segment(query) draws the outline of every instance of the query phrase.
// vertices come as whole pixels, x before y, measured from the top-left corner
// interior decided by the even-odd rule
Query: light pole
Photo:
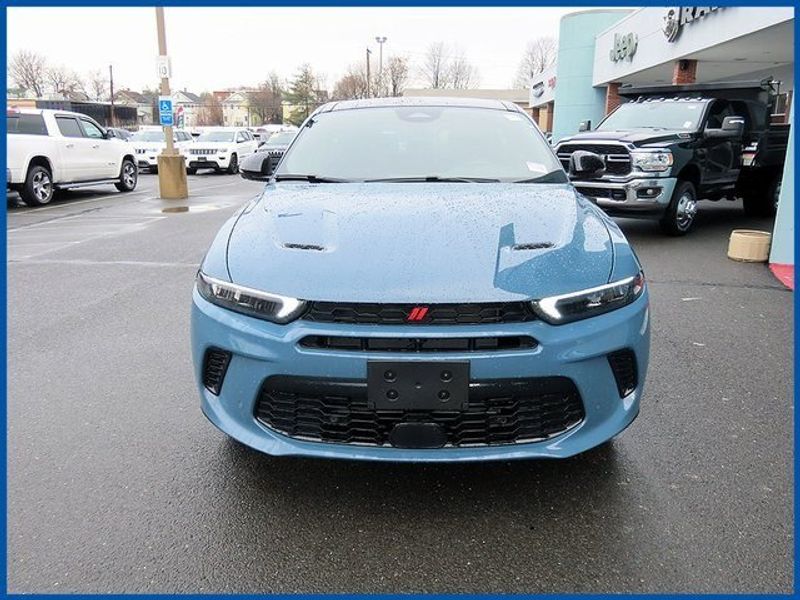
[[[367,46],[366,51],[366,86],[367,98],[371,97],[370,90],[370,57],[371,51]]]
[[[115,122],[114,107],[115,109],[114,100],[114,91],[113,70],[113,66],[109,64],[109,72],[110,94],[110,108],[111,112],[110,117],[110,121],[111,127],[115,127]]]
[[[382,51],[383,45],[387,40],[387,36],[376,36],[375,39],[379,46],[379,76],[382,75],[382,56],[383,52]]]
[[[183,199],[188,197],[188,184],[185,164],[183,155],[175,151],[173,140],[173,128],[165,125],[164,130],[166,149],[158,157],[158,171],[160,196],[164,199]],[[159,55],[165,57],[167,56],[167,48],[164,15],[164,7],[156,7],[156,19]],[[161,81],[161,96],[170,96],[169,77],[169,72],[164,72]]]

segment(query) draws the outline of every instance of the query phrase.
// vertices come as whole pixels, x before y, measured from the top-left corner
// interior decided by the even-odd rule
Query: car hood
[[[138,149],[143,149],[147,150],[152,149],[162,150],[166,147],[166,143],[162,141],[158,142],[153,142],[135,141],[133,142],[128,142],[133,148]]]
[[[267,185],[261,199],[243,211],[228,239],[227,266],[232,282],[275,293],[312,300],[363,302],[483,302],[531,299],[600,285],[608,281],[613,265],[612,243],[601,212],[565,184],[378,183],[326,184],[280,183]]]
[[[206,141],[195,140],[192,144],[193,146],[198,148],[219,149],[225,149],[233,147],[235,145],[233,141],[224,142],[220,142]]]
[[[692,137],[692,133],[684,130],[645,130],[625,131],[599,131],[587,132],[561,139],[558,144],[571,143],[571,144],[588,143],[592,143],[598,141],[611,141],[626,144],[633,144],[637,146],[644,146],[650,144],[678,141],[684,141]]]

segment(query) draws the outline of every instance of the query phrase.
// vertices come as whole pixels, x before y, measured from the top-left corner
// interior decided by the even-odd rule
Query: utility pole
[[[175,151],[173,140],[173,126],[165,126],[164,131],[166,146],[165,150],[158,156],[158,171],[160,195],[162,199],[183,199],[188,197],[188,185],[186,168],[183,156]],[[155,7],[159,55],[167,58],[167,48],[164,15],[164,7]],[[162,74],[160,90],[162,96],[170,96],[169,75],[169,67]]]
[[[382,66],[383,62],[382,58],[383,54],[383,45],[387,40],[387,36],[376,36],[375,39],[379,46],[379,76],[382,76]]]
[[[163,5],[156,8],[156,14],[158,41],[159,55],[163,56],[167,56],[167,50],[165,26],[164,13]],[[175,151],[173,141],[173,128],[168,126],[164,128],[166,147],[166,154],[172,155]],[[170,96],[169,77],[162,77],[160,87],[160,92],[162,96]]]
[[[113,71],[113,66],[109,64],[110,88],[110,104],[111,110],[110,121],[111,127],[115,127],[114,102],[114,94]]]
[[[366,78],[367,98],[371,97],[370,88],[370,57],[371,51],[367,46],[366,51]]]

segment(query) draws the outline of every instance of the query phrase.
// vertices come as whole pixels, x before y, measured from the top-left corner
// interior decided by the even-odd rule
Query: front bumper
[[[140,169],[145,168],[143,169],[158,168],[158,153],[147,153],[143,154],[137,153],[136,156],[137,164]]]
[[[626,428],[637,415],[648,362],[649,346],[649,310],[647,293],[623,309],[580,322],[555,327],[540,321],[499,325],[430,326],[386,326],[327,324],[300,320],[281,326],[234,313],[207,302],[194,290],[192,314],[192,348],[196,381],[200,392],[202,411],[216,427],[241,442],[270,455],[293,455],[351,459],[424,462],[502,460],[529,458],[566,458],[602,444]],[[280,434],[256,420],[254,414],[257,397],[264,379],[275,374],[318,378],[366,380],[368,359],[402,361],[470,360],[470,376],[474,380],[559,376],[570,378],[579,390],[586,415],[581,423],[562,434],[543,441],[491,446],[412,449],[306,441]],[[300,348],[297,341],[308,335],[350,335],[384,337],[441,337],[530,335],[540,343],[527,350],[413,355],[387,352],[367,353]],[[637,389],[621,399],[606,355],[626,347],[635,351],[639,376]],[[212,346],[232,353],[219,397],[211,393],[202,385],[203,355]]]
[[[651,178],[636,178],[623,180],[605,179],[588,181],[584,180],[574,180],[573,184],[580,193],[591,198],[608,213],[629,216],[660,214],[665,210],[671,199],[677,180],[673,177],[653,177]]]
[[[204,169],[210,168],[217,169],[226,169],[230,165],[231,155],[227,154],[223,155],[217,155],[199,156],[189,154],[191,155],[187,155],[187,168]]]

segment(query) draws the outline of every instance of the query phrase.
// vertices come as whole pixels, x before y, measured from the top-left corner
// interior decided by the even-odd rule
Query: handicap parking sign
[[[161,96],[158,101],[160,125],[165,127],[169,126],[173,126],[173,107],[172,98],[163,96]]]

